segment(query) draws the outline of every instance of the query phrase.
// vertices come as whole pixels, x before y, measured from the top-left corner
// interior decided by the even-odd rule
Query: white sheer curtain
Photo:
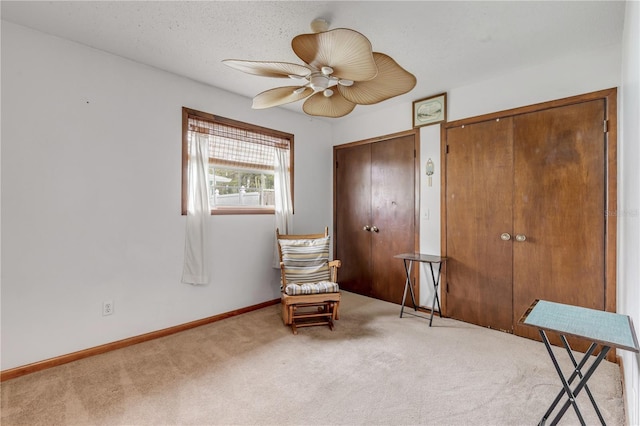
[[[207,170],[209,158],[209,149],[208,136],[200,133],[194,132],[189,148],[188,179],[188,191],[185,246],[184,263],[182,282],[187,284],[200,285],[209,283],[208,218],[211,212],[209,204],[209,191],[207,181]]]
[[[290,166],[289,161],[290,155],[290,151],[285,149],[275,148],[275,155],[274,183],[275,193],[275,226],[281,234],[285,234],[292,233],[293,207],[292,202],[290,176],[289,170]],[[274,239],[273,268],[279,268],[279,259],[277,243],[275,240],[275,229],[274,230]]]

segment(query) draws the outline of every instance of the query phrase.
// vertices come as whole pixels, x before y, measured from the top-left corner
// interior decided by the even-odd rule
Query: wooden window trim
[[[197,117],[205,120],[253,131],[269,134],[278,137],[289,139],[290,143],[289,153],[290,157],[290,177],[292,204],[293,204],[294,184],[294,135],[292,134],[251,124],[184,107],[182,107],[182,171],[181,194],[181,215],[187,215],[188,155],[188,133],[189,129],[188,122],[189,117]],[[275,208],[246,208],[233,206],[231,207],[218,207],[211,210],[211,215],[245,215],[268,214],[275,214]]]

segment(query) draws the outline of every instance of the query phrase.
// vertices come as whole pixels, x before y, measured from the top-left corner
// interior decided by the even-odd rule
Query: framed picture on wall
[[[446,100],[447,96],[446,92],[444,93],[417,100],[413,102],[413,127],[415,128],[442,122],[446,122]]]

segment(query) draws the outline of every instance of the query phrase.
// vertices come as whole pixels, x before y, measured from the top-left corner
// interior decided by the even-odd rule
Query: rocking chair
[[[333,330],[333,321],[339,319],[338,311],[341,296],[337,282],[337,269],[342,263],[338,260],[329,261],[329,249],[330,239],[327,226],[324,233],[299,235],[282,235],[276,228],[276,236],[279,252],[282,284],[281,302],[284,325],[291,325],[293,334],[297,334],[297,327],[303,327],[321,325],[327,325]]]

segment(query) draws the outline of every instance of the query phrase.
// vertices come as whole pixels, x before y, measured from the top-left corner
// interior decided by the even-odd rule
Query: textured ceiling
[[[289,85],[290,81],[249,75],[223,66],[221,59],[235,59],[300,62],[291,49],[291,39],[298,34],[311,32],[309,25],[314,18],[322,17],[330,21],[330,28],[349,28],[359,31],[369,38],[374,50],[390,55],[402,66],[417,77],[417,86],[409,93],[378,105],[410,101],[485,79],[515,69],[601,46],[615,46],[621,42],[625,3],[617,1],[470,2],[456,1],[349,1],[233,1],[159,2],[89,1],[69,2],[1,1],[2,19],[74,41],[168,71],[251,98],[260,92],[278,86]],[[352,115],[369,111],[380,106],[357,106]],[[301,101],[282,107],[301,113]]]

